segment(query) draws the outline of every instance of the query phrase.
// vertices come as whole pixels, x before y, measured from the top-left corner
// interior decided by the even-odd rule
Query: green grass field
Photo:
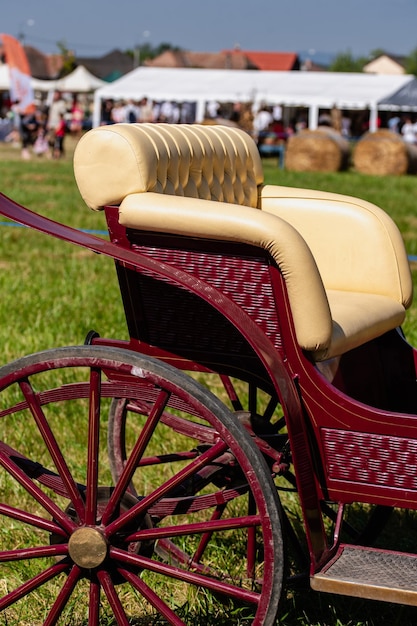
[[[0,342],[1,348],[0,365],[30,353],[61,346],[82,344],[88,331],[94,329],[106,337],[128,338],[114,267],[111,260],[44,235],[8,223],[0,218]],[[85,206],[78,192],[72,170],[73,141],[68,139],[66,156],[58,162],[39,157],[23,162],[17,149],[0,143],[0,191],[27,208],[74,227],[102,232],[105,228],[104,215],[93,212]],[[417,255],[417,177],[367,177],[351,171],[333,174],[293,173],[278,169],[276,159],[264,160],[266,183],[321,189],[361,197],[380,206],[392,216],[401,230],[409,255]],[[374,602],[301,591],[292,595],[283,606],[281,620],[282,625],[343,626],[411,625],[417,623],[417,610]],[[0,626],[33,625],[40,623],[33,616],[22,614],[2,618],[0,613]],[[411,343],[417,344],[417,304],[409,313],[404,329]],[[406,518],[396,518],[393,533],[416,522],[411,515]],[[66,431],[63,424],[62,437],[73,437],[77,426],[76,422]],[[70,624],[83,624],[74,605]],[[6,585],[0,566],[0,590]]]

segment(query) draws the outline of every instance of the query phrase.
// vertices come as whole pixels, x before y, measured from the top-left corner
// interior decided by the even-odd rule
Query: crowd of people
[[[126,101],[108,99],[103,102],[101,114],[101,124],[105,125],[110,124],[123,122],[127,123],[144,122],[189,123],[194,123],[196,112],[194,103],[187,102],[179,103],[171,101],[155,102],[151,102],[147,97],[143,97],[137,101],[130,99]]]
[[[5,142],[10,142],[15,146],[21,149],[21,158],[27,160],[31,158],[44,156],[55,159],[59,159],[65,154],[65,138],[68,133],[79,137],[83,129],[87,111],[85,107],[81,104],[76,96],[72,97],[70,101],[64,98],[61,92],[56,91],[51,103],[34,103],[22,111],[18,102],[11,103],[7,116],[11,124],[11,130],[5,138]]]
[[[101,118],[100,123],[105,125],[123,122],[184,123],[194,123],[196,119],[196,102],[177,102],[173,101],[151,102],[148,98],[144,97],[138,101],[130,100],[125,101],[108,99],[102,102]],[[281,120],[282,107],[262,107],[258,110],[254,109],[252,103],[219,103],[215,101],[209,101],[206,106],[205,115],[205,121],[215,120],[222,122],[234,124],[249,132],[256,139],[273,122]],[[284,132],[289,134],[293,129],[287,128]]]
[[[69,133],[77,138],[88,125],[90,118],[89,108],[86,102],[75,95],[64,98],[60,92],[55,92],[50,103],[35,104],[24,112],[20,111],[18,102],[11,103],[7,115],[13,128],[5,140],[21,147],[21,155],[23,159],[44,156],[59,160],[65,153],[65,138]],[[302,109],[291,111],[291,116],[280,105],[271,106],[263,105],[255,108],[252,103],[220,103],[213,101],[207,103],[205,113],[206,122],[226,123],[238,126],[250,134],[259,145],[270,143],[285,144],[290,136],[306,128],[308,124],[306,111]],[[155,102],[146,97],[135,100],[106,100],[102,102],[101,124],[149,122],[156,123],[194,123],[196,119],[196,103],[167,101]],[[329,126],[348,139],[356,139],[368,130],[369,115],[366,111],[348,112],[333,108],[329,110],[321,111],[318,120],[319,126]],[[391,114],[378,120],[378,127],[385,127],[402,136],[405,142],[417,144],[417,121],[408,115]]]

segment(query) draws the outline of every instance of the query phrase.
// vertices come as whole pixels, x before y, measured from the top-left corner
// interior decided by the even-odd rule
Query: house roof
[[[170,50],[165,51],[153,59],[147,59],[144,63],[145,66],[150,66],[167,67],[165,68],[174,67],[186,67],[186,60],[183,51],[179,50]]]
[[[383,53],[363,66],[363,71],[373,71],[373,68],[378,66],[382,62],[389,62],[397,66],[403,70],[405,69],[406,57],[402,56],[385,53]]]
[[[287,71],[298,70],[300,66],[300,62],[298,56],[295,52],[268,52],[258,51],[236,50],[229,51],[224,51],[228,54],[235,55],[242,55],[246,57],[251,65],[258,70],[269,71]]]
[[[251,69],[255,69],[250,62],[244,53],[231,51],[223,51],[216,53],[189,53],[190,57],[193,61],[193,67],[197,67],[211,69],[232,69],[236,70]]]
[[[300,65],[299,59],[297,53],[266,52],[246,51],[238,49],[224,50],[217,53],[195,52],[180,50],[167,50],[153,59],[146,60],[144,64],[149,67],[184,68],[219,69],[249,70],[247,69],[274,71],[289,71],[299,69]]]
[[[406,62],[407,57],[403,55],[397,55],[385,52],[375,59],[373,60],[376,60],[381,57],[386,57],[398,64],[404,67]]]
[[[48,55],[43,53],[34,47],[25,45],[24,48],[29,64],[32,76],[36,78],[44,80],[53,79],[58,76],[63,64],[62,55],[56,54]]]
[[[111,81],[121,77],[132,70],[133,63],[132,56],[117,49],[114,50],[101,57],[78,57],[77,55],[76,61],[78,65],[82,65],[95,76],[106,81]]]
[[[300,62],[297,54],[292,52],[277,52],[245,51],[238,48],[212,53],[168,49],[153,59],[147,59],[142,65],[153,67],[170,68],[193,68],[208,69],[286,71],[296,70],[300,69]],[[116,49],[100,57],[76,57],[76,65],[83,66],[96,77],[110,82],[130,72],[133,68],[132,56]],[[33,77],[42,80],[56,79],[59,75],[63,65],[62,55],[58,54],[47,55],[32,46],[26,45],[25,50]]]
[[[185,68],[214,69],[256,69],[244,53],[232,51],[222,51],[217,53],[195,52],[183,50],[167,50],[162,53],[153,59],[147,59],[143,64],[148,67]]]

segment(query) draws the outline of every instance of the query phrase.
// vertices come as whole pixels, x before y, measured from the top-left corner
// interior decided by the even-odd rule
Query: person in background
[[[114,104],[111,111],[111,122],[114,123],[122,123],[126,122],[125,105],[124,101],[119,100],[114,103]]]
[[[27,160],[31,158],[30,149],[33,146],[36,139],[38,128],[38,122],[36,116],[36,108],[34,105],[30,105],[21,117],[21,121],[20,132],[22,149],[21,154],[22,159]]]
[[[19,103],[20,102],[16,100],[11,104],[9,117],[12,121],[13,126],[12,130],[5,140],[12,142],[13,147],[19,147],[21,131],[21,113]]]
[[[79,137],[82,131],[82,127],[84,116],[84,112],[79,102],[78,101],[77,96],[74,96],[72,106],[71,108],[70,129],[71,134],[77,137]]]
[[[406,116],[404,123],[401,129],[401,133],[405,142],[411,144],[416,144],[416,125],[413,121],[410,116]]]
[[[254,138],[257,142],[259,136],[268,129],[270,125],[273,121],[273,117],[271,111],[269,107],[264,104],[255,114],[253,120]]]
[[[47,119],[46,128],[47,137],[51,152],[52,157],[54,156],[55,144],[55,132],[60,120],[60,116],[65,114],[67,110],[65,101],[62,96],[61,92],[55,91],[53,97],[53,101],[49,107],[47,115]]]
[[[343,111],[341,122],[341,132],[342,136],[348,139],[351,135],[351,120],[347,113]]]
[[[139,119],[138,121],[146,123],[147,122],[153,122],[154,120],[153,112],[153,108],[147,97],[143,97],[139,104]]]
[[[64,154],[64,140],[66,131],[66,127],[65,114],[61,113],[58,124],[55,129],[55,136],[53,148],[53,158],[57,159],[61,158]]]
[[[124,106],[124,121],[130,123],[136,123],[139,119],[140,113],[138,105],[136,104],[134,100],[130,99]]]
[[[114,105],[114,104],[113,100],[109,99],[105,100],[102,106],[101,121],[101,125],[109,125],[114,123],[112,117],[112,112]]]
[[[390,130],[395,133],[400,133],[400,126],[401,120],[399,116],[397,115],[392,115],[388,120],[387,125],[389,129]]]
[[[61,119],[61,115],[65,115],[67,111],[66,103],[62,96],[61,92],[57,91],[54,94],[53,101],[49,108],[47,122],[47,131],[51,133],[52,136]]]

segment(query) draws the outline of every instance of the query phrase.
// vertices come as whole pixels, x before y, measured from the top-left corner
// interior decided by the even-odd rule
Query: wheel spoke
[[[89,611],[88,626],[99,626],[100,610],[100,586],[98,582],[94,580],[90,581],[89,598]]]
[[[220,441],[210,448],[200,456],[192,461],[191,463],[180,471],[172,478],[168,480],[150,494],[146,496],[127,512],[122,515],[116,520],[107,526],[106,531],[106,536],[109,537],[120,529],[129,522],[142,513],[146,511],[148,507],[178,486],[191,476],[197,473],[199,469],[203,468],[226,450],[227,446],[223,441]]]
[[[16,508],[0,503],[0,515],[2,515],[17,520],[43,530],[66,537],[67,533],[58,525],[51,521],[37,516]]]
[[[91,525],[95,523],[96,519],[97,499],[98,471],[99,445],[100,419],[100,399],[101,375],[98,369],[92,368],[90,374],[89,418],[88,427],[87,477],[85,519],[86,525]]]
[[[166,412],[161,416],[161,422],[173,429],[176,433],[190,437],[206,444],[213,444],[217,440],[219,435],[215,429],[209,426],[190,421],[189,419],[182,418]]]
[[[155,549],[156,553],[165,561],[177,566],[186,568],[203,575],[215,577],[222,577],[219,571],[215,571],[213,567],[201,564],[193,561],[192,556],[179,547],[172,541],[169,539],[161,539],[158,543]]]
[[[118,568],[118,572],[140,592],[148,601],[168,622],[172,626],[186,626],[184,622],[176,615],[156,593],[137,576],[131,572],[122,568]]]
[[[250,604],[256,604],[259,602],[260,594],[238,586],[194,572],[181,569],[166,563],[161,563],[143,556],[130,554],[118,548],[110,548],[110,556],[124,563],[145,569],[178,580],[213,591]]]
[[[47,469],[39,463],[31,460],[6,444],[2,441],[0,441],[0,451],[4,453],[8,458],[12,458],[27,477],[34,479],[46,487],[53,490],[56,493],[68,499],[68,492],[61,478],[57,473]],[[76,485],[81,494],[85,491],[85,486],[81,484]]]
[[[209,526],[212,524],[216,525],[216,524],[221,517],[223,512],[226,507],[226,503],[221,505],[216,508],[212,515],[211,520],[204,525],[205,526],[204,531],[201,537],[197,548],[193,556],[193,562],[199,562],[201,559],[203,554],[206,549],[209,542],[216,528]],[[236,528],[243,528],[242,520],[240,520],[241,525]],[[221,520],[223,521],[230,523],[230,520]]]
[[[54,626],[57,622],[71,595],[81,575],[81,571],[77,566],[73,566],[52,607],[45,621],[43,626]]]
[[[139,460],[142,456],[166,406],[170,395],[166,391],[161,390],[155,403],[143,428],[127,461],[104,513],[102,517],[102,523],[105,524],[109,521],[118,503],[127,489],[136,469]]]
[[[45,510],[55,519],[60,522],[63,528],[69,533],[75,528],[75,525],[63,511],[40,489],[33,482],[1,449],[0,451],[0,463],[26,490],[38,503],[42,505]]]
[[[67,544],[58,544],[60,545],[44,546],[29,548],[16,549],[7,551],[0,551],[0,562],[7,562],[38,558],[62,556],[68,554],[68,548]]]
[[[216,531],[225,531],[244,528],[252,528],[260,525],[261,521],[259,516],[250,516],[231,518],[223,520],[215,518],[205,522],[189,523],[181,525],[143,529],[131,534],[127,537],[127,541],[133,541],[158,540],[164,538],[197,534],[212,533]]]
[[[58,563],[50,567],[18,587],[13,591],[4,596],[0,600],[0,611],[5,609],[25,596],[35,589],[41,586],[58,575],[70,566],[66,563]]]
[[[84,519],[84,504],[78,489],[61,452],[60,448],[54,436],[40,404],[40,402],[31,385],[28,379],[20,381],[20,387],[45,443],[59,474],[63,481],[70,499],[80,519]]]
[[[107,572],[103,571],[99,571],[97,574],[100,582],[102,586],[110,605],[116,618],[118,626],[129,626],[129,621],[118,596],[110,576]]]
[[[248,527],[247,550],[247,575],[250,579],[254,578],[255,574],[256,552],[256,528],[253,526]],[[249,494],[249,515],[256,513],[256,504],[253,499],[252,494]]]
[[[243,410],[243,406],[237,394],[234,386],[230,378],[230,377],[224,375],[220,375],[220,379],[230,400],[234,410],[239,411]]]
[[[171,463],[175,461],[184,461],[191,460],[195,458],[199,455],[198,451],[194,450],[190,451],[189,450],[185,451],[179,451],[174,453],[163,455],[163,454],[151,457],[142,457],[140,461],[138,462],[137,467],[143,467],[157,465],[162,465]]]

